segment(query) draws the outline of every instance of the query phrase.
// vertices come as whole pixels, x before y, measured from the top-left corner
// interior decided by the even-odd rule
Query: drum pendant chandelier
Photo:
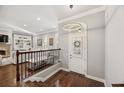
[[[81,24],[79,23],[71,23],[63,25],[63,30],[71,32],[69,31],[77,31],[81,30]]]

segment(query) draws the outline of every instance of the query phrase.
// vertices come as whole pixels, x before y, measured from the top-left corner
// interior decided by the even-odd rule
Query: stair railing
[[[17,50],[16,53],[17,58],[16,61],[16,80],[18,81],[23,80],[31,76],[44,69],[56,63],[57,62],[59,62],[60,56],[60,50],[62,49],[49,49],[51,50],[47,50],[31,51],[21,51]]]

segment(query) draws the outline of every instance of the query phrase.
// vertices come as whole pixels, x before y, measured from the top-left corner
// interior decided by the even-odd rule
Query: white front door
[[[85,74],[84,70],[85,72],[84,68],[85,70],[85,64],[83,58],[83,45],[84,47],[83,42],[83,37],[82,32],[77,32],[79,31],[75,32],[69,33],[69,70],[80,74]]]

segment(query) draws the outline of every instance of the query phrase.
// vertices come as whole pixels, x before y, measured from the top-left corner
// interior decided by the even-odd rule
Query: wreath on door
[[[80,41],[75,41],[74,44],[75,47],[80,47]]]

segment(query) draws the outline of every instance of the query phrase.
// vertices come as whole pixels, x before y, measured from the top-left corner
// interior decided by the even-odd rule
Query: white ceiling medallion
[[[66,31],[70,31],[68,32],[73,31],[77,31],[81,30],[81,24],[79,23],[71,23],[63,25],[63,29]]]

